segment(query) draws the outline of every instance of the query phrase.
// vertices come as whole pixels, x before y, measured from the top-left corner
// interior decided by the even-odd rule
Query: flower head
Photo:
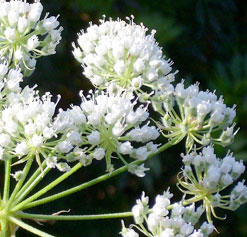
[[[0,19],[1,23],[0,27],[1,31],[0,41],[1,39],[0,55],[6,59],[11,67],[20,66],[22,70],[27,74],[35,68],[36,62],[36,58],[41,57],[39,56],[54,54],[56,46],[61,39],[61,35],[62,27],[58,28],[59,24],[56,17],[50,17],[46,14],[45,18],[41,20],[40,19],[43,9],[43,7],[39,0],[37,0],[33,3],[30,4],[23,0],[12,0],[10,1],[0,1]]]
[[[29,159],[35,157],[39,165],[41,165],[41,156],[45,159],[48,167],[53,168],[57,167],[62,171],[66,171],[68,167],[62,163],[56,162],[59,160],[55,157],[62,157],[70,151],[62,148],[60,151],[54,150],[57,143],[61,144],[65,140],[63,136],[60,135],[61,131],[55,130],[54,119],[55,110],[57,103],[52,102],[52,96],[48,92],[40,98],[39,92],[34,90],[34,88],[26,87],[17,94],[13,94],[13,99],[9,93],[7,102],[0,113],[0,159],[6,160],[18,158],[17,163],[22,163]]]
[[[221,195],[220,192],[227,188],[237,180],[241,174],[245,171],[245,167],[242,161],[236,161],[234,157],[230,154],[228,154],[222,159],[217,158],[212,147],[209,146],[204,148],[201,153],[192,152],[192,153],[182,156],[185,165],[182,169],[182,172],[178,176],[180,190],[187,195],[192,195],[194,198],[188,199],[194,202],[203,201],[203,207],[207,214],[207,218],[209,222],[212,222],[211,215],[217,218],[214,209],[216,207],[233,210],[237,209],[243,203],[247,202],[247,187],[243,183],[239,182],[232,191],[230,195]]]
[[[128,22],[118,19],[115,21],[111,19],[107,22],[105,19],[101,20],[99,25],[93,25],[92,23],[85,33],[83,30],[80,34],[77,42],[79,47],[78,48],[74,42],[73,45],[74,49],[73,53],[76,59],[81,63],[84,68],[84,74],[96,87],[105,88],[111,81],[124,88],[131,88],[137,91],[143,86],[154,88],[164,87],[174,80],[174,73],[171,73],[172,69],[171,65],[174,63],[170,60],[165,60],[161,49],[158,45],[154,37],[155,31],[153,30],[150,35],[147,33],[148,29],[142,24],[138,25],[133,22],[133,18],[127,18]]]
[[[86,97],[81,93],[82,102],[80,107],[74,106],[69,110],[60,112],[58,116],[58,126],[64,129],[67,127],[67,142],[71,144],[75,147],[70,156],[75,156],[83,162],[94,159],[99,160],[105,158],[109,173],[114,169],[111,161],[114,155],[118,157],[125,165],[129,165],[123,156],[128,155],[135,159],[144,160],[152,153],[156,152],[157,146],[152,141],[158,138],[159,133],[156,127],[148,125],[150,123],[143,124],[148,118],[149,114],[146,107],[142,105],[135,109],[136,102],[131,92],[119,91],[115,92],[109,89],[108,91],[104,92],[95,91]],[[142,166],[131,167],[128,169],[139,176],[143,176],[146,169]],[[59,121],[59,117],[67,117],[67,120],[63,118]]]
[[[189,151],[193,148],[194,142],[198,143],[203,146],[205,146],[211,143],[218,144],[224,146],[231,144],[235,135],[233,120],[236,114],[235,107],[230,108],[225,105],[222,97],[218,98],[215,94],[208,91],[200,91],[197,83],[185,89],[182,81],[181,83],[177,84],[175,88],[171,85],[163,91],[159,91],[153,98],[156,98],[156,101],[153,101],[153,106],[162,116],[162,123],[161,127],[164,136],[170,139],[174,139],[176,144],[186,137],[186,150]]]
[[[204,210],[201,207],[195,208],[195,205],[193,204],[186,207],[181,204],[183,203],[175,203],[172,205],[170,205],[171,201],[170,200],[173,196],[168,190],[161,195],[157,195],[155,199],[155,203],[149,210],[149,198],[144,196],[143,194],[141,199],[137,200],[136,205],[132,208],[132,212],[136,225],[130,225],[130,228],[126,228],[123,224],[122,232],[121,233],[123,237],[132,236],[131,233],[134,236],[138,236],[138,234],[134,229],[135,226],[137,231],[138,230],[142,232],[145,236],[154,237],[161,237],[190,236],[195,236],[206,237],[210,235],[214,230],[214,226],[205,222],[201,225],[200,229],[196,230],[194,226],[197,224]]]

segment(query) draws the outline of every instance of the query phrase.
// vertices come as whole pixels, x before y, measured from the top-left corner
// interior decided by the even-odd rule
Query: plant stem
[[[127,165],[124,166],[114,171],[110,174],[106,174],[89,181],[82,184],[56,194],[33,202],[27,201],[31,203],[22,203],[21,203],[14,208],[13,211],[17,211],[26,209],[40,205],[47,203],[74,193],[82,190],[99,183],[109,179],[110,178],[115,176],[129,169]],[[159,149],[156,153],[151,154],[147,159],[149,159],[154,156],[158,154],[172,146],[174,144],[174,140],[171,140],[171,141],[165,144],[161,147]],[[129,164],[130,165],[139,165],[146,161],[140,160],[136,160]]]
[[[32,233],[38,235],[36,236],[45,237],[56,237],[52,235],[51,235],[39,230],[39,229],[33,227],[25,223],[19,219],[16,218],[12,216],[10,218],[9,216],[9,221],[22,228]]]
[[[22,195],[23,192],[30,187],[35,180],[41,173],[42,172],[43,175],[44,170],[43,172],[41,171],[45,169],[46,163],[45,161],[44,161],[41,166],[42,167],[37,168],[36,170],[31,177],[30,177],[17,194],[16,197],[17,198],[21,195]]]
[[[72,220],[76,221],[83,220],[94,220],[103,219],[120,218],[129,217],[133,216],[132,212],[126,212],[118,213],[106,214],[88,215],[48,215],[36,214],[32,214],[20,212],[15,214],[16,217],[27,219],[42,220],[53,220],[68,221]]]
[[[5,209],[8,210],[13,202],[16,196],[16,195],[20,189],[27,176],[33,162],[34,158],[31,154],[29,158],[30,159],[28,159],[26,164],[24,170],[23,169],[24,176],[23,178],[19,180],[15,187],[15,188],[10,197],[9,201],[8,201],[6,206]]]
[[[32,180],[31,185],[29,181],[29,185],[27,187],[26,185],[24,186],[23,187],[17,195],[15,200],[13,204],[15,204],[19,203],[32,191],[43,178],[50,170],[49,166],[48,168],[47,166],[44,171],[35,178],[37,179]],[[30,180],[32,178],[31,176]],[[19,197],[18,195],[19,193]]]
[[[9,197],[10,184],[10,180],[11,166],[11,160],[7,160],[6,162],[5,160],[5,174],[4,189],[3,198],[3,202],[6,203]]]
[[[17,205],[13,208],[12,212],[15,212],[21,209],[27,205],[29,203],[35,200],[53,188],[63,181],[75,172],[83,166],[81,165],[83,164],[79,163],[73,167],[70,171],[65,173],[55,180],[48,185],[44,188],[42,189],[38,192],[33,195]]]
[[[15,214],[15,217],[27,219],[40,220],[40,221],[45,220],[53,220],[66,221],[70,221],[89,220],[108,219],[119,218],[130,217],[134,216],[132,212],[128,212],[112,213],[106,214],[86,215],[53,215],[33,214],[21,212]],[[198,200],[199,199],[192,198],[182,202],[183,206],[186,206],[191,204]],[[172,205],[167,206],[167,210],[169,210],[173,209],[174,205],[175,204],[170,204]],[[150,208],[148,212],[150,213],[153,211]]]

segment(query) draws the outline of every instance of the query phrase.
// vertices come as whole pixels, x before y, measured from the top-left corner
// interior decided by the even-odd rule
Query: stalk
[[[133,216],[132,212],[126,212],[116,213],[106,214],[88,215],[48,215],[36,214],[32,214],[20,212],[21,213],[18,213],[14,216],[17,217],[26,219],[41,220],[51,220],[70,221],[91,220],[107,219],[118,218],[130,217]]]
[[[33,207],[47,203],[58,199],[72,194],[87,188],[104,181],[110,179],[110,178],[115,176],[128,170],[128,166],[131,165],[139,165],[146,161],[141,160],[137,160],[135,161],[134,161],[128,165],[126,165],[114,171],[110,174],[106,174],[89,181],[82,184],[69,189],[53,195],[47,197],[36,201],[32,202],[36,197],[36,196],[42,196],[37,193],[35,197],[31,197],[27,199],[15,207],[14,207],[12,211],[15,212],[21,210],[27,209]],[[170,147],[176,143],[174,139],[169,142],[165,144],[161,147],[159,149],[156,153],[151,154],[147,159],[149,159],[162,152]]]
[[[11,166],[11,160],[7,160],[6,162],[5,160],[5,174],[4,189],[3,198],[3,202],[6,203],[9,197],[10,184],[10,180]]]
[[[7,204],[5,208],[5,210],[8,210],[13,202],[18,192],[22,186],[22,185],[26,178],[33,162],[34,158],[31,154],[28,160],[23,171],[24,175],[24,177],[18,181],[13,192],[12,193],[9,200],[8,200]]]
[[[9,221],[22,228],[38,236],[43,237],[55,237],[55,236],[48,234],[36,228],[35,228],[32,226],[25,223],[19,219],[16,218],[12,216],[10,218],[9,216]]]
[[[15,212],[21,209],[29,203],[38,198],[56,186],[70,176],[74,173],[83,166],[81,165],[83,164],[79,163],[73,167],[70,171],[65,173],[45,187],[46,188],[41,189],[41,190],[25,200],[14,207],[14,208],[10,211]]]

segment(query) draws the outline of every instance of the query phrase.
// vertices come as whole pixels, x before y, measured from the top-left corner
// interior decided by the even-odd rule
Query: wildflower
[[[204,147],[201,153],[192,152],[183,157],[184,166],[181,173],[178,176],[178,186],[183,193],[193,196],[190,200],[192,202],[203,202],[203,208],[206,212],[209,223],[212,223],[212,215],[217,218],[217,216],[214,209],[217,207],[227,209],[234,210],[247,201],[247,187],[243,183],[239,182],[233,189],[230,195],[222,195],[219,193],[235,182],[245,170],[245,167],[242,161],[236,161],[232,154],[228,154],[222,159],[217,158],[212,147],[208,146],[209,147]]]
[[[67,137],[60,136],[62,131],[56,131],[55,126],[54,115],[56,106],[59,100],[55,103],[51,101],[52,97],[50,93],[47,93],[40,98],[38,91],[27,87],[18,92],[18,96],[13,100],[6,97],[10,100],[5,106],[0,113],[0,118],[1,128],[0,137],[1,155],[2,159],[13,159],[18,158],[16,164],[24,162],[35,157],[39,165],[41,165],[41,156],[46,160],[46,164],[49,168],[53,168],[57,167],[60,171],[69,171],[70,169],[66,163],[62,162],[58,162],[58,157],[64,157],[65,154],[69,153],[73,146],[67,141]],[[15,72],[11,69],[8,75],[18,75],[19,71]],[[7,95],[10,97],[11,93]]]
[[[236,114],[235,107],[230,108],[225,105],[222,96],[218,99],[216,95],[208,91],[200,91],[197,83],[187,88],[184,88],[183,82],[176,85],[175,90],[172,85],[168,88],[162,91],[160,91],[154,96],[157,100],[152,103],[154,107],[162,116],[162,123],[161,127],[164,136],[170,139],[176,140],[176,144],[186,137],[186,149],[189,153],[194,145],[194,142],[198,143],[203,146],[209,145],[211,143],[218,144],[224,146],[231,144],[235,135],[233,120]]]
[[[123,88],[131,88],[137,92],[143,93],[142,92],[141,88],[146,87],[153,88],[157,88],[168,85],[174,78],[175,73],[171,72],[173,63],[170,59],[166,61],[162,53],[162,48],[159,47],[154,37],[156,31],[152,30],[151,34],[147,34],[148,29],[143,24],[137,25],[133,22],[133,17],[127,19],[129,23],[119,19],[106,21],[104,16],[99,25],[94,25],[91,23],[86,32],[82,31],[78,36],[78,41],[77,39],[78,48],[74,42],[73,45],[74,49],[73,53],[75,57],[82,65],[84,69],[84,74],[96,87],[105,88],[111,81]]]
[[[13,0],[9,1],[0,1],[0,16],[1,24],[0,28],[2,33],[0,38],[1,42],[0,51],[0,55],[6,59],[10,67],[15,67],[19,66],[26,76],[35,68],[37,58],[41,56],[53,54],[55,53],[55,49],[61,38],[62,27],[58,28],[59,24],[56,17],[48,17],[48,13],[43,20],[40,19],[43,9],[43,7],[39,0],[35,0],[35,2],[30,4],[22,0]]]
[[[113,171],[112,158],[115,154],[126,166],[128,163],[123,156],[128,155],[135,159],[145,160],[149,155],[157,150],[157,145],[148,142],[158,139],[159,133],[156,127],[151,126],[147,123],[142,125],[147,119],[149,114],[146,107],[142,105],[135,109],[136,102],[131,92],[121,91],[116,92],[109,89],[108,91],[104,92],[97,91],[93,94],[92,92],[86,97],[81,93],[82,102],[80,107],[74,106],[70,109],[66,111],[60,111],[56,120],[56,130],[60,131],[60,127],[69,134],[64,142],[68,141],[75,148],[67,156],[76,156],[78,160],[83,162],[94,159],[99,160],[105,158],[108,172]],[[148,170],[143,166],[129,166],[129,171],[141,177],[145,175],[144,171]],[[71,134],[73,134],[73,141],[77,141],[72,144],[71,139]],[[80,116],[83,119],[79,120]],[[89,160],[88,156],[92,157]]]
[[[205,222],[201,225],[200,229],[196,230],[194,226],[198,223],[201,216],[203,212],[201,206],[196,209],[194,204],[185,207],[182,203],[174,203],[172,206],[170,200],[173,196],[168,190],[161,195],[157,195],[155,199],[155,203],[152,208],[149,209],[149,198],[143,193],[141,199],[137,200],[136,205],[132,208],[132,212],[136,225],[130,225],[130,228],[126,228],[123,223],[122,233],[121,233],[123,237],[132,235],[127,235],[133,233],[133,237],[134,236],[138,236],[138,232],[135,232],[134,227],[141,232],[146,236],[153,237],[159,237],[190,236],[199,236],[196,234],[201,233],[203,237],[208,236],[214,231],[214,225]]]

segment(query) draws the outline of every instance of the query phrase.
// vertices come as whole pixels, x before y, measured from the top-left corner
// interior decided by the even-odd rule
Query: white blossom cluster
[[[19,69],[10,69],[9,71],[8,64],[5,60],[0,60],[0,114],[3,107],[12,103],[17,98],[21,91],[20,82],[24,81],[23,80],[23,76]]]
[[[54,129],[53,118],[57,104],[51,101],[52,97],[50,93],[47,93],[41,97],[39,96],[38,91],[34,90],[34,88],[25,87],[21,92],[13,94],[12,98],[9,94],[9,105],[3,108],[0,114],[0,159],[3,160],[12,159],[16,157],[19,159],[16,163],[21,163],[35,156],[37,161],[41,166],[40,155],[47,160],[48,164],[51,159],[58,160],[56,157],[63,157],[63,154],[56,152],[55,146],[60,140],[58,137],[58,132]],[[55,164],[58,169],[62,171],[66,171],[70,168],[64,162],[56,163]]]
[[[103,88],[107,87],[109,82],[114,82],[123,88],[131,88],[142,93],[141,87],[144,86],[154,89],[163,88],[170,84],[174,79],[174,73],[171,72],[173,63],[170,59],[166,60],[163,55],[162,50],[158,45],[154,37],[155,31],[153,30],[151,34],[147,34],[148,29],[143,24],[137,25],[133,22],[133,18],[127,18],[128,22],[118,19],[115,21],[111,19],[107,22],[104,17],[98,25],[92,24],[87,29],[85,33],[82,29],[77,41],[78,47],[73,43],[74,50],[73,53],[75,57],[82,65],[84,69],[84,75],[97,87]]]
[[[214,210],[215,207],[219,207],[225,209],[235,210],[241,205],[247,202],[247,186],[244,185],[244,181],[237,184],[231,191],[230,195],[220,194],[220,193],[236,181],[245,170],[245,167],[242,161],[236,161],[232,154],[228,154],[222,159],[217,158],[212,147],[208,146],[209,147],[204,147],[201,153],[192,152],[192,153],[186,155],[182,155],[185,166],[182,168],[181,177],[180,174],[178,178],[180,190],[187,195],[193,195],[193,202],[202,201],[207,214],[208,221],[211,222],[211,213],[215,217],[217,217]]]
[[[218,98],[214,93],[207,91],[200,91],[197,83],[186,88],[184,88],[184,83],[182,82],[177,84],[175,88],[171,85],[162,91],[156,94],[156,99],[153,103],[154,108],[162,115],[162,123],[161,127],[163,131],[164,136],[170,139],[175,139],[177,143],[186,137],[186,150],[190,152],[195,142],[203,146],[209,145],[211,143],[218,144],[224,146],[231,144],[235,135],[233,120],[236,114],[235,107],[230,108],[225,105],[222,97]]]
[[[203,212],[202,207],[195,208],[195,205],[193,204],[186,207],[181,204],[183,203],[177,203],[170,205],[170,200],[173,195],[169,191],[165,191],[162,195],[156,195],[155,203],[151,209],[149,209],[149,198],[144,196],[144,192],[141,199],[137,200],[137,204],[132,208],[132,212],[136,225],[131,225],[128,229],[123,225],[122,231],[121,233],[123,237],[139,237],[138,230],[146,236],[151,237],[194,237],[206,237],[210,235],[214,230],[214,225],[204,222],[198,230],[194,227],[198,222]],[[132,228],[136,226],[136,230]]]
[[[134,108],[136,104],[132,93],[120,90],[116,92],[110,89],[105,92],[96,91],[93,95],[92,91],[86,98],[81,92],[82,102],[80,106],[72,106],[72,108],[66,111],[60,111],[55,123],[58,131],[62,129],[67,131],[67,139],[57,145],[57,149],[63,151],[72,151],[68,156],[68,160],[72,159],[77,159],[85,165],[91,163],[92,159],[100,160],[106,158],[107,171],[110,172],[114,169],[111,161],[115,154],[125,165],[128,164],[124,157],[127,155],[135,159],[144,160],[151,154],[157,151],[157,146],[152,141],[160,137],[157,128],[148,124],[149,113],[147,111],[147,107],[141,106]],[[129,166],[129,171],[139,176],[144,176],[144,171],[147,169],[143,166]]]
[[[58,28],[59,24],[56,17],[53,16],[49,17],[49,13],[45,15],[44,19],[40,19],[43,9],[43,7],[39,0],[37,0],[33,3],[28,3],[23,0],[11,0],[8,2],[4,0],[0,0],[0,56],[5,58],[7,60],[11,67],[19,66],[26,74],[34,69],[36,64],[36,58],[46,55],[54,54],[57,45],[61,39],[61,35],[62,27]]]

